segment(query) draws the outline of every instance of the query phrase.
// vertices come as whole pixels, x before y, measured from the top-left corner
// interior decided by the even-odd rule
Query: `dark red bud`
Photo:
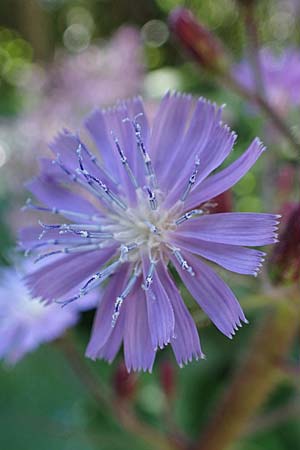
[[[207,69],[215,71],[223,71],[227,65],[225,53],[221,42],[197,20],[190,10],[183,8],[177,8],[171,12],[169,18],[169,25],[171,30],[183,46],[194,58],[197,62]]]
[[[231,212],[233,208],[233,201],[231,189],[227,191],[222,193],[212,199],[211,202],[214,206],[211,211],[213,213],[222,213]]]
[[[283,214],[282,223],[282,230],[279,236],[279,243],[275,246],[272,254],[270,258],[269,266],[271,270],[271,274],[276,284],[283,281],[290,281],[294,282],[300,280],[300,204],[294,205],[288,204],[284,209],[287,214]]]
[[[134,394],[136,390],[137,384],[137,376],[132,373],[128,373],[127,369],[124,363],[120,363],[117,368],[113,376],[113,385],[116,396],[123,399],[127,399],[131,398]]]
[[[169,360],[165,360],[161,363],[160,368],[160,381],[162,389],[166,396],[169,400],[173,398],[175,390],[176,385],[175,376],[175,372],[173,364],[171,364]]]
[[[288,197],[293,191],[293,189],[295,181],[295,177],[296,173],[295,168],[291,165],[286,165],[280,169],[277,183],[278,193],[281,197]]]

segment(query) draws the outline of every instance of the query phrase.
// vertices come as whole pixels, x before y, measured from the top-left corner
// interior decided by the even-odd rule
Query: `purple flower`
[[[87,350],[88,357],[113,361],[123,341],[127,370],[151,370],[157,349],[171,343],[178,365],[203,357],[197,330],[190,313],[184,303],[168,266],[172,265],[196,301],[219,329],[230,338],[246,319],[240,306],[232,291],[205,261],[211,261],[228,270],[242,274],[257,275],[265,253],[247,247],[276,243],[277,216],[270,214],[238,213],[207,214],[210,209],[209,200],[230,188],[250,169],[265,148],[256,138],[245,153],[225,169],[211,175],[222,163],[231,152],[236,136],[221,120],[221,109],[201,98],[197,100],[188,95],[168,93],[162,101],[150,129],[140,98],[121,102],[113,109],[95,111],[84,123],[98,154],[93,154],[79,136],[66,131],[58,135],[50,146],[56,159],[41,161],[41,175],[29,183],[29,189],[45,207],[29,203],[27,207],[67,218],[69,223],[42,224],[42,230],[24,230],[22,236],[23,244],[33,250],[42,246],[48,250],[37,259],[56,257],[55,261],[44,266],[28,276],[27,280],[32,292],[48,301],[67,295],[71,289],[77,289],[77,293],[70,296],[65,303],[84,302],[84,295],[108,280],[95,319],[92,334]]]
[[[265,48],[260,51],[259,57],[261,69],[263,86],[265,94],[276,109],[282,113],[285,114],[289,107],[299,105],[300,103],[300,53],[298,50],[290,49],[285,50],[281,55],[276,55],[271,49]],[[245,60],[235,66],[233,72],[235,78],[245,86],[251,90],[255,90],[256,85],[253,70],[249,62]]]
[[[80,318],[78,305],[70,308],[62,308],[56,304],[45,305],[37,298],[32,298],[21,274],[16,272],[14,268],[3,269],[0,273],[0,357],[10,364],[14,364],[24,357],[27,353],[34,350],[43,343],[54,340],[62,335],[66,329],[76,324]],[[91,295],[86,306],[89,308],[96,306],[95,299],[95,295]]]

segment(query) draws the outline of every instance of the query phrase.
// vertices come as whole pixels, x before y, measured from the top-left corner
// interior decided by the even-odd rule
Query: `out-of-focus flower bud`
[[[177,8],[172,11],[169,17],[169,24],[171,30],[184,47],[194,58],[200,65],[209,70],[219,72],[223,72],[228,66],[228,61],[223,47],[220,41],[198,21],[190,10],[183,8]]]
[[[128,373],[127,369],[124,363],[120,363],[117,368],[113,376],[113,385],[116,396],[122,399],[128,399],[132,398],[136,391],[137,383],[137,378],[136,374],[132,373]]]
[[[275,247],[271,256],[269,266],[271,270],[271,274],[275,283],[279,283],[283,281],[296,281],[300,279],[300,204],[287,204],[284,209],[285,213],[283,215],[283,228],[279,236],[279,242]]]
[[[233,202],[231,189],[220,194],[211,200],[211,203],[215,204],[212,211],[214,213],[221,213],[232,212],[233,206]]]
[[[282,167],[281,166],[278,176],[277,185],[278,195],[280,198],[281,202],[285,201],[290,197],[293,192],[295,181],[296,172],[295,168],[291,165],[286,165]]]
[[[174,396],[176,386],[175,373],[174,367],[169,360],[165,360],[161,363],[160,368],[160,381],[162,389],[168,400],[171,400]]]

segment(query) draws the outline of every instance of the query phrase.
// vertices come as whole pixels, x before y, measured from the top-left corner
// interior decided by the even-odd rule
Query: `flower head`
[[[300,101],[300,92],[298,88],[300,83],[300,52],[293,49],[286,49],[281,55],[277,55],[268,48],[260,49],[259,57],[262,75],[262,80],[265,94],[268,99],[279,112],[285,113],[288,108],[292,106],[299,105]],[[245,60],[235,66],[233,72],[236,79],[249,89],[254,90],[256,86],[253,71],[249,62]]]
[[[257,138],[243,155],[222,171],[211,175],[232,151],[236,136],[221,120],[221,109],[201,98],[197,100],[188,95],[168,93],[163,99],[150,129],[140,98],[121,102],[113,109],[96,111],[84,122],[97,151],[92,152],[78,135],[64,131],[50,144],[56,159],[41,161],[41,175],[29,183],[29,189],[45,207],[28,203],[28,207],[68,219],[58,223],[42,224],[42,228],[23,232],[23,243],[33,250],[44,248],[48,250],[37,259],[57,258],[29,275],[27,280],[33,294],[50,301],[67,294],[72,289],[78,291],[64,303],[85,302],[84,295],[107,280],[106,286],[96,316],[87,352],[88,357],[113,360],[123,341],[127,370],[151,370],[157,349],[170,343],[180,365],[203,356],[196,327],[168,268],[172,265],[196,301],[220,330],[230,338],[245,319],[243,312],[232,291],[204,260],[209,260],[228,270],[243,274],[257,275],[265,253],[247,247],[270,244],[276,241],[277,216],[269,214],[239,213],[208,214],[210,199],[227,190],[247,172],[265,149]]]
[[[0,276],[0,306],[1,310],[0,319],[0,357],[10,364],[14,364],[24,357],[27,353],[36,349],[40,344],[54,340],[61,336],[67,328],[73,326],[78,322],[80,306],[78,304],[70,308],[62,309],[56,304],[45,305],[37,298],[32,298],[21,274],[12,268],[1,269]],[[90,308],[96,306],[95,299],[95,295],[91,295],[85,307]],[[22,267],[22,271],[29,268]]]

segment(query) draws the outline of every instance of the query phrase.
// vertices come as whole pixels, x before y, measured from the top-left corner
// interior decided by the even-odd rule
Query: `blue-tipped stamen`
[[[145,189],[148,195],[148,196],[150,207],[152,210],[156,210],[158,206],[157,200],[156,197],[155,192],[152,190],[147,186],[145,186]]]
[[[183,257],[180,252],[180,249],[178,248],[173,247],[172,250],[172,252],[176,258],[179,263],[181,268],[186,271],[192,276],[195,276],[195,273],[192,268]]]
[[[114,311],[114,312],[112,316],[112,327],[114,328],[118,318],[120,314],[120,309],[123,303],[123,302],[126,298],[131,292],[134,286],[139,275],[139,270],[135,269],[126,286],[122,293],[118,296],[115,302]]]
[[[112,202],[118,206],[125,211],[127,210],[127,206],[117,195],[112,192],[108,186],[96,177],[92,175],[84,168],[82,155],[81,152],[81,146],[78,146],[77,152],[80,168],[77,172],[82,174],[85,178],[90,186],[96,190],[99,193],[101,198],[105,198]]]
[[[148,291],[150,289],[153,282],[153,277],[155,269],[157,263],[158,262],[151,259],[150,262],[150,264],[147,275],[145,279],[143,285],[142,283],[142,288],[146,291]]]
[[[54,207],[53,208],[45,207],[38,205],[34,204],[30,198],[29,197],[26,201],[25,205],[22,207],[22,211],[25,211],[29,209],[31,210],[35,210],[44,212],[48,212],[55,215],[71,216],[75,218],[80,218],[84,220],[95,222],[100,222],[102,221],[102,217],[96,214],[92,215],[90,215],[73,211]]]
[[[132,184],[135,189],[137,189],[139,186],[136,178],[133,173],[133,172],[130,167],[127,159],[123,151],[120,146],[118,139],[114,134],[112,130],[111,133],[111,134],[113,138],[123,166],[127,172],[127,173]]]
[[[45,254],[39,255],[34,262],[36,263],[44,259],[54,255],[61,254],[71,254],[92,251],[103,248],[103,243],[96,242],[98,243],[90,244],[86,244],[86,243],[75,245],[77,246],[66,247],[60,250],[49,252]]]
[[[195,209],[197,210],[193,210],[189,211],[177,219],[175,222],[176,225],[179,225],[184,222],[190,219],[196,215],[201,215],[205,212],[201,209]]]
[[[192,173],[190,177],[187,185],[185,190],[182,195],[180,199],[183,203],[185,201],[192,188],[196,181],[196,178],[197,176],[200,163],[200,161],[198,157],[196,157],[195,161],[195,165]]]
[[[153,167],[151,159],[145,147],[142,137],[142,130],[141,125],[137,122],[137,118],[143,115],[143,113],[140,113],[135,116],[133,120],[127,117],[128,118],[123,119],[124,122],[129,122],[132,124],[134,131],[138,148],[143,159],[145,168],[146,176],[149,177],[150,184],[153,189],[157,189],[157,181],[155,173]]]

